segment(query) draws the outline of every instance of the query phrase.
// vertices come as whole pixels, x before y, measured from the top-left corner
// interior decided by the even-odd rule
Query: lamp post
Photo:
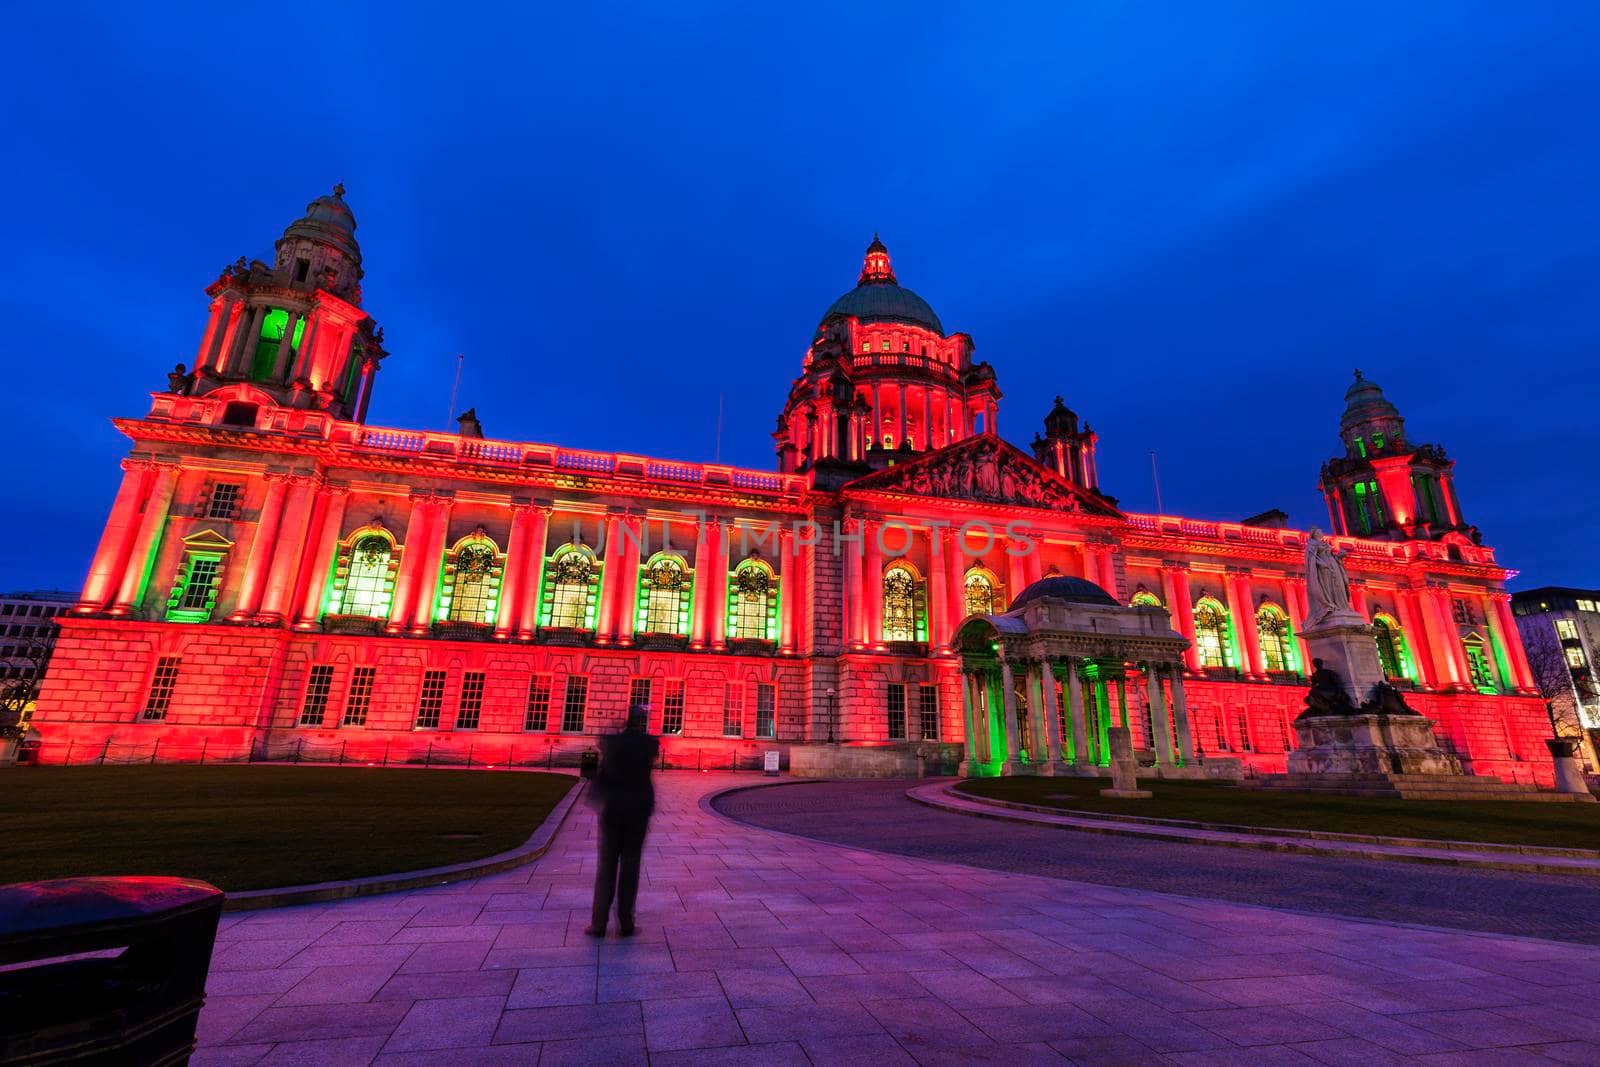
[[[836,701],[836,692],[833,687],[829,687],[826,692],[828,703],[828,744],[836,743],[835,737]]]

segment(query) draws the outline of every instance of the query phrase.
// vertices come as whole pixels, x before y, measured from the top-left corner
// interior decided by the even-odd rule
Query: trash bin
[[[37,766],[39,762],[40,751],[42,746],[41,740],[35,735],[24,739],[20,742],[17,753],[17,765]]]
[[[0,1063],[52,1063],[66,1061],[176,1065],[189,1061],[224,894],[205,882],[166,877],[60,879],[0,887],[0,968],[0,1011]]]
[[[599,766],[599,752],[592,750],[581,752],[579,768],[581,777],[587,779],[595,779]]]

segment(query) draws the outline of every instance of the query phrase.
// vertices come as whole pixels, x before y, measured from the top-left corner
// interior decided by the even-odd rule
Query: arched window
[[[341,551],[331,614],[387,619],[391,608],[395,562],[394,543],[386,532],[369,531],[358,533]]]
[[[493,541],[479,533],[460,540],[446,558],[440,605],[444,617],[451,621],[493,625],[499,596],[502,570],[497,549]]]
[[[1228,615],[1222,605],[1214,599],[1207,597],[1201,599],[1194,608],[1195,639],[1200,662],[1203,667],[1230,667],[1231,651],[1228,633]]]
[[[775,641],[777,628],[775,582],[771,567],[760,559],[751,558],[742,562],[736,567],[729,584],[727,613],[729,639]]]
[[[973,567],[966,572],[964,587],[965,614],[969,616],[980,614],[992,614],[1001,609],[1000,603],[993,574],[983,567]]]
[[[1261,649],[1266,669],[1270,671],[1290,671],[1294,669],[1294,660],[1291,652],[1289,620],[1285,612],[1278,606],[1271,604],[1263,604],[1257,613],[1256,622]]]
[[[1130,600],[1130,606],[1138,607],[1144,606],[1163,607],[1162,603],[1158,597],[1147,591],[1142,590],[1133,594]]]
[[[636,627],[639,633],[663,634],[685,637],[688,633],[693,581],[682,557],[669,553],[656,553],[646,562],[640,573]]]
[[[557,550],[547,567],[541,624],[547,627],[592,630],[595,624],[595,594],[599,579],[599,568],[591,551],[583,545],[569,544]]]
[[[908,563],[898,562],[884,570],[882,582],[882,640],[892,642],[912,642],[926,640],[926,630],[921,601],[921,583],[917,573]]]
[[[1382,670],[1386,678],[1393,679],[1408,677],[1407,664],[1408,658],[1403,631],[1391,616],[1380,614],[1373,619],[1374,637]]]
[[[1475,633],[1462,640],[1471,676],[1471,684],[1479,691],[1485,693],[1498,693],[1498,686],[1488,656],[1483,639]]]

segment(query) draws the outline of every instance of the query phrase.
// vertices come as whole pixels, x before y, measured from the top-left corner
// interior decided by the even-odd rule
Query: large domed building
[[[1126,723],[1140,749],[1174,774],[1203,765],[1282,771],[1306,685],[1304,533],[1273,513],[1238,522],[1125,512],[1098,482],[1096,433],[1059,397],[1010,397],[1011,410],[1042,420],[1025,449],[1001,436],[999,378],[965,333],[948,331],[929,301],[901,284],[883,241],[873,238],[854,286],[825,307],[777,417],[773,471],[486,437],[474,416],[456,434],[369,425],[366,414],[386,348],[363,302],[355,217],[338,187],[286,227],[271,263],[241,258],[215,278],[194,359],[166,374],[144,416],[114,420],[132,447],[77,606],[64,620],[35,716],[43,760],[274,758],[569,764],[643,704],[670,766],[754,766],[773,750],[792,767],[819,772],[1095,773],[1107,761],[1107,728]],[[1343,447],[1320,471],[1334,543],[1351,575],[1351,608],[1372,623],[1381,667],[1473,772],[1526,782],[1550,778],[1541,742],[1550,730],[1507,608],[1506,571],[1464,516],[1442,448],[1410,444],[1397,407],[1359,374],[1340,413],[1332,397],[1325,418]]]

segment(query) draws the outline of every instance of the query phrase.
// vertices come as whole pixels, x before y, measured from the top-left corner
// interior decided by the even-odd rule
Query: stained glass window
[[[738,564],[731,581],[729,593],[728,636],[733,639],[774,640],[776,623],[774,582],[771,570],[763,561],[751,559]]]
[[[1288,671],[1293,669],[1293,662],[1290,650],[1288,618],[1281,608],[1269,604],[1261,607],[1257,615],[1257,627],[1260,644],[1266,669],[1270,671]]]
[[[473,538],[458,545],[447,565],[445,596],[448,601],[448,618],[452,621],[490,624],[494,622],[500,582],[497,564],[498,556],[495,545],[486,538]]]
[[[916,573],[906,564],[894,564],[884,571],[882,597],[883,640],[894,642],[911,642],[919,640],[918,581]]]
[[[1141,590],[1133,595],[1130,600],[1130,606],[1145,606],[1161,607],[1163,606],[1159,598],[1150,592]]]
[[[1210,598],[1204,598],[1194,608],[1195,642],[1202,667],[1225,667],[1230,665],[1227,613],[1220,603]]]
[[[1374,635],[1381,667],[1385,677],[1391,679],[1405,677],[1405,650],[1403,634],[1399,626],[1389,616],[1379,615],[1373,619]]]
[[[386,618],[389,614],[392,591],[391,568],[393,546],[387,537],[380,534],[366,534],[357,539],[349,551],[347,574],[337,614]]]
[[[966,615],[993,614],[997,608],[994,579],[987,571],[980,568],[975,568],[968,571],[965,578],[964,593]]]
[[[546,578],[547,583],[544,625],[556,628],[590,629],[594,627],[593,611],[593,591],[598,579],[598,570],[593,557],[587,549],[577,546],[568,546],[557,554],[548,566]]]
[[[657,554],[646,563],[640,578],[640,591],[637,626],[641,633],[687,635],[692,592],[692,582],[683,560],[675,555]]]

